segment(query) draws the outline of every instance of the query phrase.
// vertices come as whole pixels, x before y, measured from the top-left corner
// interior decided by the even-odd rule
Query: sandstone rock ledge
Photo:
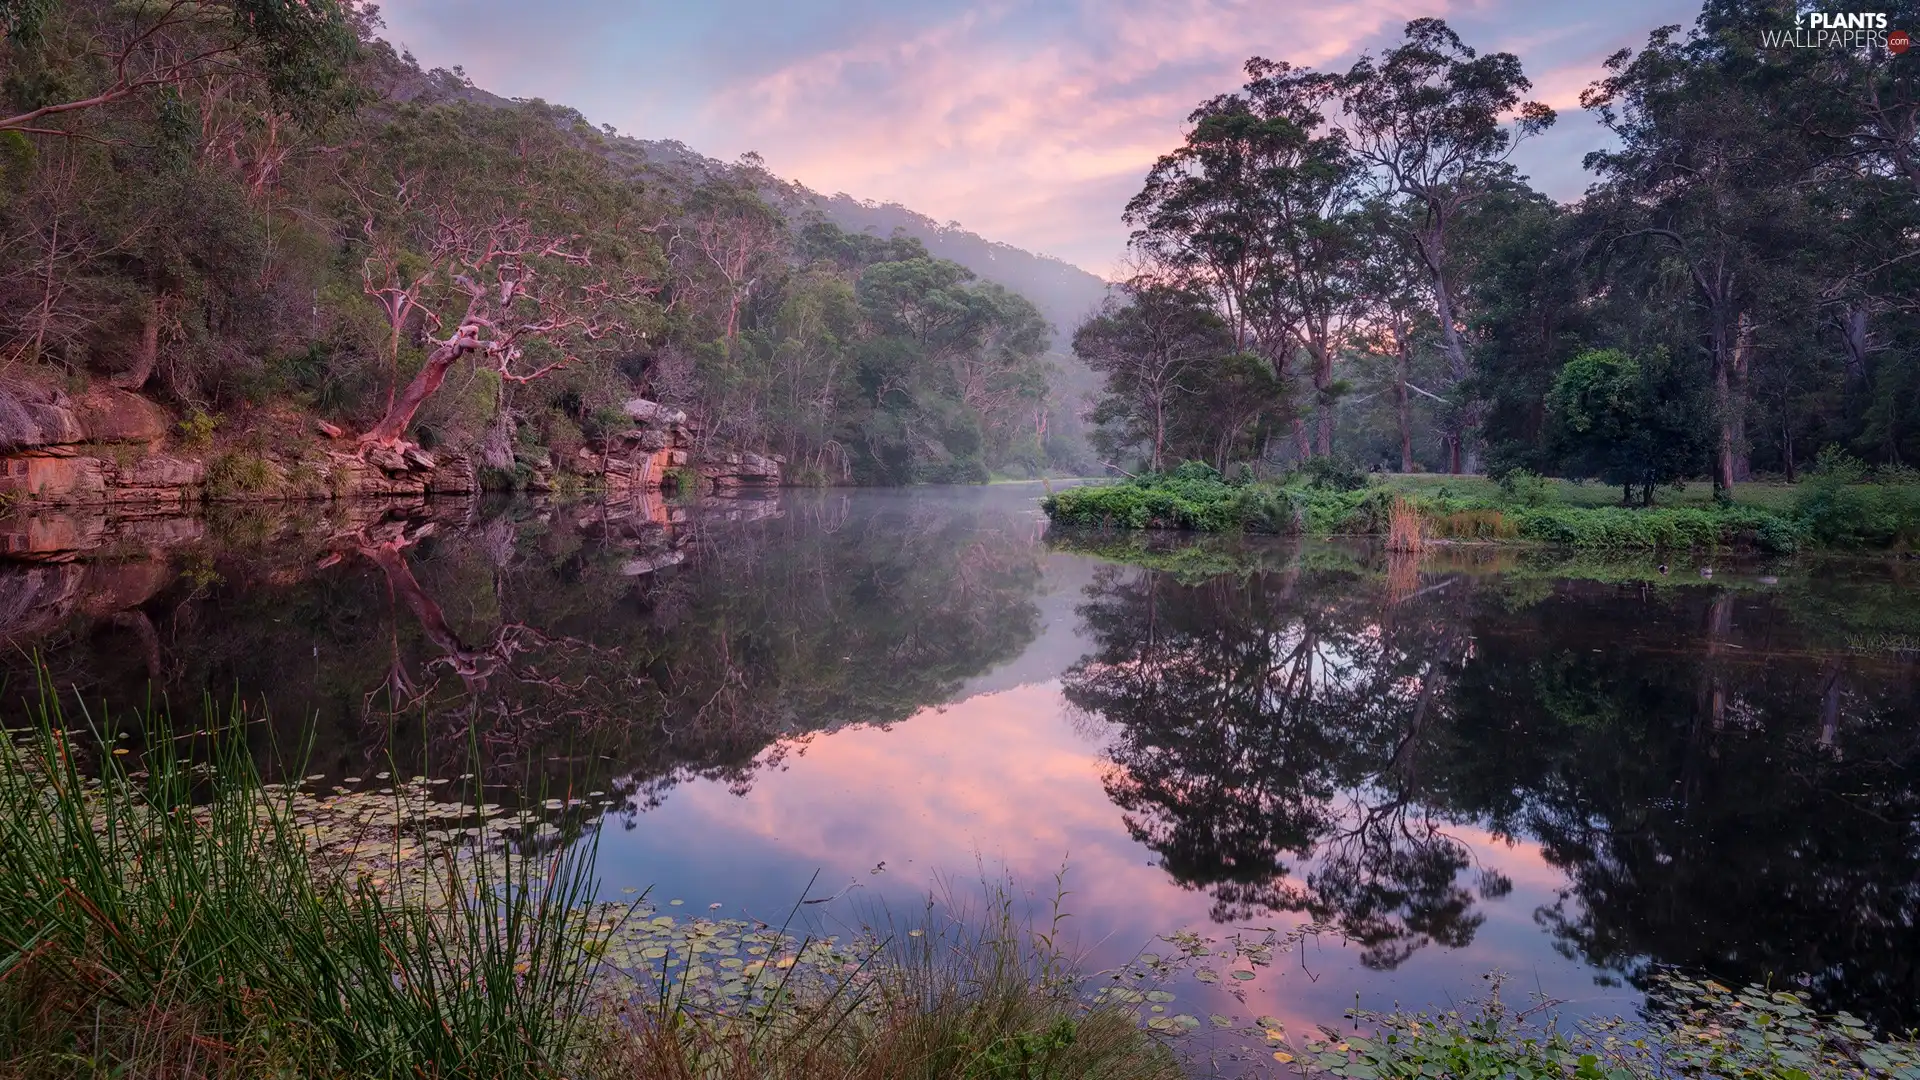
[[[257,452],[191,449],[176,445],[166,413],[148,399],[123,391],[98,387],[76,395],[53,387],[0,386],[0,495],[47,505],[120,505],[177,508],[202,500],[264,500],[408,497],[473,494],[483,489],[478,465],[468,454],[409,446],[360,448],[340,438],[312,439]],[[523,459],[522,483],[531,491],[553,491],[569,485],[617,494],[696,487],[702,492],[777,486],[782,482],[782,458],[732,451],[699,456],[700,428],[685,412],[638,398],[624,404],[633,426],[584,449],[567,461]]]

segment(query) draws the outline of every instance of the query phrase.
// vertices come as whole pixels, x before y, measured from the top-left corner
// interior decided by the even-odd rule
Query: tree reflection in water
[[[1666,589],[1441,572],[1410,576],[1405,567],[1320,569],[1297,557],[1290,567],[1183,584],[1164,573],[1110,566],[1101,570],[1078,610],[1090,652],[1065,675],[1067,700],[1108,723],[1108,791],[1134,837],[1157,853],[1175,882],[1208,892],[1221,923],[1291,910],[1333,923],[1360,945],[1366,966],[1391,969],[1428,944],[1465,947],[1510,884],[1449,832],[1467,828],[1533,840],[1569,880],[1561,901],[1535,914],[1563,951],[1638,984],[1656,962],[1703,968],[1730,979],[1803,980],[1820,1001],[1896,1023],[1914,1023],[1920,991],[1920,715],[1913,652],[1852,648],[1859,626],[1885,620],[1885,590],[1818,580],[1770,593],[1707,586]]]

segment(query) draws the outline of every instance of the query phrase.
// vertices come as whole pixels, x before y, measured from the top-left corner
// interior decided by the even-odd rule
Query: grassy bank
[[[1750,485],[1737,489],[1733,500],[1716,502],[1701,484],[1660,490],[1668,505],[1618,506],[1618,491],[1522,474],[1500,483],[1477,477],[1368,476],[1323,465],[1276,482],[1232,482],[1207,467],[1190,463],[1176,472],[1054,492],[1041,503],[1052,523],[1072,527],[1380,537],[1399,549],[1415,549],[1430,541],[1530,543],[1586,549],[1673,551],[1727,549],[1780,553],[1808,548],[1906,550],[1920,546],[1920,485],[1905,482],[1867,483],[1859,473],[1826,476],[1795,485]]]

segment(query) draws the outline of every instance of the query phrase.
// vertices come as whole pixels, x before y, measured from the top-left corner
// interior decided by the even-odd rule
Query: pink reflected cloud
[[[885,861],[886,882],[920,891],[947,879],[964,894],[983,871],[1045,897],[1063,863],[1078,947],[1094,969],[1125,962],[1138,951],[1168,950],[1156,936],[1187,927],[1217,938],[1237,930],[1210,923],[1211,895],[1172,882],[1149,850],[1129,837],[1102,781],[1114,766],[1103,756],[1103,722],[1071,719],[1055,681],[975,697],[919,714],[889,729],[861,728],[815,737],[785,759],[783,770],[761,774],[745,799],[716,784],[693,784],[676,791],[666,808],[672,823],[645,815],[640,824],[703,836],[752,837],[741,850],[776,849],[802,865],[822,868],[818,892],[827,896],[849,881],[879,885],[867,870]],[[1356,952],[1336,938],[1310,939],[1250,982],[1206,985],[1181,977],[1182,1009],[1279,1018],[1295,1033],[1335,1017],[1362,992],[1369,1008],[1393,1005],[1379,995],[1411,980],[1433,981],[1448,993],[1474,991],[1460,971],[1461,955],[1437,945],[1426,946],[1388,978],[1359,968]],[[1476,973],[1494,968],[1540,976],[1560,997],[1591,995],[1583,969],[1546,949],[1532,912],[1554,902],[1566,879],[1534,846],[1463,825],[1447,831],[1470,849],[1473,864],[1496,869],[1514,884],[1511,894],[1477,907],[1486,920],[1471,952]],[[1260,927],[1285,931],[1305,923],[1304,915],[1283,912],[1253,920]]]

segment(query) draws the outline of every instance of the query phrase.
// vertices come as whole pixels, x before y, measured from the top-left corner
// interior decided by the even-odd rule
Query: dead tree
[[[626,305],[653,294],[654,286],[624,271],[597,274],[590,255],[574,247],[580,238],[544,235],[526,218],[468,219],[452,209],[433,210],[435,234],[429,261],[445,290],[447,304],[460,308],[446,339],[430,338],[433,347],[419,373],[391,400],[383,418],[361,437],[362,447],[398,447],[423,404],[440,388],[453,366],[469,358],[496,372],[503,383],[528,383],[574,362],[578,347],[626,331],[621,315]],[[447,323],[426,296],[430,284],[425,275],[407,281],[390,274],[377,281],[370,267],[363,287],[386,307],[396,338],[409,313],[418,310],[430,336]],[[522,370],[528,348],[547,352],[553,359]]]

